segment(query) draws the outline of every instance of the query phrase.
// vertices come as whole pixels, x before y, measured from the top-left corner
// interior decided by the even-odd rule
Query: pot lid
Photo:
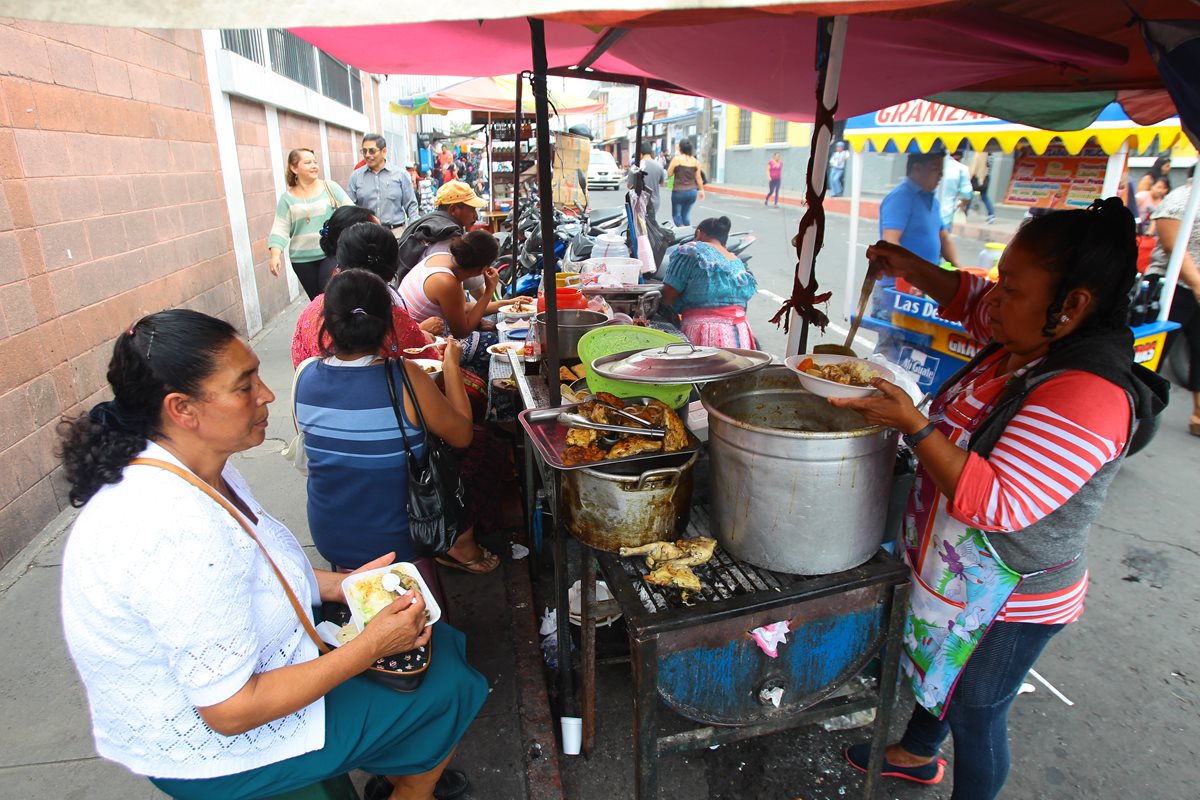
[[[637,383],[682,384],[725,379],[766,366],[771,360],[771,356],[760,351],[730,348],[699,347],[686,343],[673,343],[648,349],[626,351],[596,359],[591,367],[601,377]]]

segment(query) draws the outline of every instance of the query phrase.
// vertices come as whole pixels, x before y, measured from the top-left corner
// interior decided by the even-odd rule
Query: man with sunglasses
[[[373,212],[382,225],[392,230],[396,238],[400,238],[407,224],[419,215],[418,200],[411,180],[405,170],[392,168],[387,165],[387,151],[385,138],[372,132],[363,137],[361,153],[365,163],[351,173],[346,192],[354,203]]]

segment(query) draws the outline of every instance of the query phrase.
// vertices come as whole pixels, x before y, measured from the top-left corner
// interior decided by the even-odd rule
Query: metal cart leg
[[[634,744],[635,800],[657,800],[658,795],[657,786],[658,736],[657,720],[658,704],[657,677],[657,640],[652,638],[644,642],[631,641],[634,690]]]
[[[583,698],[582,703],[582,751],[585,756],[589,756],[594,742],[595,731],[596,631],[596,620],[594,610],[596,591],[596,565],[590,548],[581,545],[581,577],[582,587],[581,610],[581,634]]]
[[[906,582],[893,587],[884,654],[878,690],[879,702],[874,723],[871,750],[863,797],[867,800],[876,800],[881,782],[881,771],[895,700],[899,660],[902,647],[908,596],[910,587]]]
[[[560,716],[575,716],[575,708],[573,662],[571,652],[571,635],[569,615],[569,572],[567,560],[567,534],[556,517],[553,527],[553,539],[554,582],[556,599],[558,675]]]

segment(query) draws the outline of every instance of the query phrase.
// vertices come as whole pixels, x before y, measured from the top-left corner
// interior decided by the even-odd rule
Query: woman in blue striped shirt
[[[321,341],[332,341],[332,354],[302,366],[296,389],[296,421],[303,432],[308,464],[308,517],[311,534],[319,552],[336,567],[355,569],[386,552],[395,551],[398,561],[414,561],[405,501],[408,483],[405,435],[419,458],[423,455],[425,434],[415,422],[414,398],[404,392],[403,413],[406,427],[402,436],[392,407],[384,369],[406,369],[428,428],[453,447],[466,448],[473,439],[472,414],[459,366],[460,352],[453,339],[448,343],[444,363],[445,396],[419,365],[407,360],[385,362],[377,356],[391,321],[391,300],[386,285],[376,274],[356,268],[336,274],[327,287]],[[499,560],[479,546],[470,530],[463,533],[448,554],[457,561],[496,566]],[[416,563],[432,575],[432,564]],[[399,374],[394,384],[403,387]]]

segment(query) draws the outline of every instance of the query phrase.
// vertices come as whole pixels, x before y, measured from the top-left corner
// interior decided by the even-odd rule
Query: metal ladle
[[[840,355],[852,357],[858,357],[851,345],[855,338],[865,312],[867,302],[876,282],[871,273],[870,267],[868,267],[861,289],[857,311],[843,345],[831,344],[817,344],[813,349],[813,354]]]

